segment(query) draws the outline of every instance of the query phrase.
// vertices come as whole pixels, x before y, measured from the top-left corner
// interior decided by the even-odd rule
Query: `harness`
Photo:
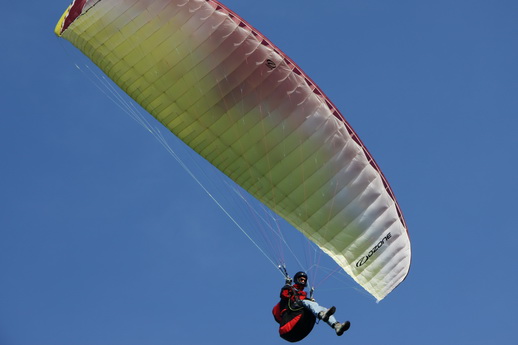
[[[288,307],[291,311],[298,311],[304,308],[302,302],[299,297],[298,290],[292,286],[290,286],[290,288],[293,298],[294,299],[290,298],[289,297],[287,305]]]

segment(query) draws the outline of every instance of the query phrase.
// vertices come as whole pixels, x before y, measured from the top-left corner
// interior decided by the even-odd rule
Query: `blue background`
[[[0,65],[0,345],[284,344],[270,313],[283,282],[281,276],[196,183],[148,132],[131,119],[81,72],[88,63],[67,42],[53,35],[54,25],[69,4],[68,0],[7,2],[0,13],[1,42]],[[430,345],[518,344],[515,334],[516,322],[517,243],[518,69],[518,1],[420,1],[273,1],[229,0],[224,2],[289,55],[321,88],[346,117],[376,159],[394,189],[408,223],[413,252],[412,268],[406,281],[379,304],[349,281],[335,285],[331,279],[324,282],[316,297],[323,305],[336,305],[338,319],[351,319],[352,329],[339,339],[326,325],[319,325],[302,343]]]

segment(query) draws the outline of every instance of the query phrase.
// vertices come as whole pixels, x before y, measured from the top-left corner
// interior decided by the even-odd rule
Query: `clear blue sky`
[[[74,65],[85,63],[67,42],[54,36],[53,29],[69,0],[40,1],[7,1],[1,10],[0,223],[0,345],[285,344],[270,313],[283,282],[278,272],[146,130],[139,126],[104,95]],[[327,1],[325,7],[314,1],[230,0],[223,2],[268,37],[289,56],[324,90],[353,126],[376,159],[394,189],[408,223],[413,249],[413,260],[409,278],[380,304],[356,288],[351,281],[335,286],[332,279],[325,281],[316,296],[323,305],[336,305],[338,319],[351,319],[352,329],[339,339],[324,325],[319,325],[303,343],[411,345],[461,345],[516,344],[518,264],[517,253],[518,79],[518,2],[509,0],[408,1]]]

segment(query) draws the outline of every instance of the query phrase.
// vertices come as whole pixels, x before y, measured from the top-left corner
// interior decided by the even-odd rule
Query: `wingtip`
[[[54,31],[57,36],[61,37],[62,34],[64,29],[64,25],[65,21],[68,16],[69,13],[72,6],[71,4],[67,9],[62,15],[55,27]]]

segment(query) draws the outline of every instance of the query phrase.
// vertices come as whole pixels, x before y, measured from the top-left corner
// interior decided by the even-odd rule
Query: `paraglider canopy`
[[[180,139],[256,198],[286,220],[324,251],[358,283],[380,301],[406,278],[410,265],[411,251],[405,222],[393,192],[378,166],[355,132],[328,98],[300,68],[265,37],[236,14],[215,0],[76,0],[66,11],[56,27],[56,33],[69,41],[83,52],[131,97]]]

